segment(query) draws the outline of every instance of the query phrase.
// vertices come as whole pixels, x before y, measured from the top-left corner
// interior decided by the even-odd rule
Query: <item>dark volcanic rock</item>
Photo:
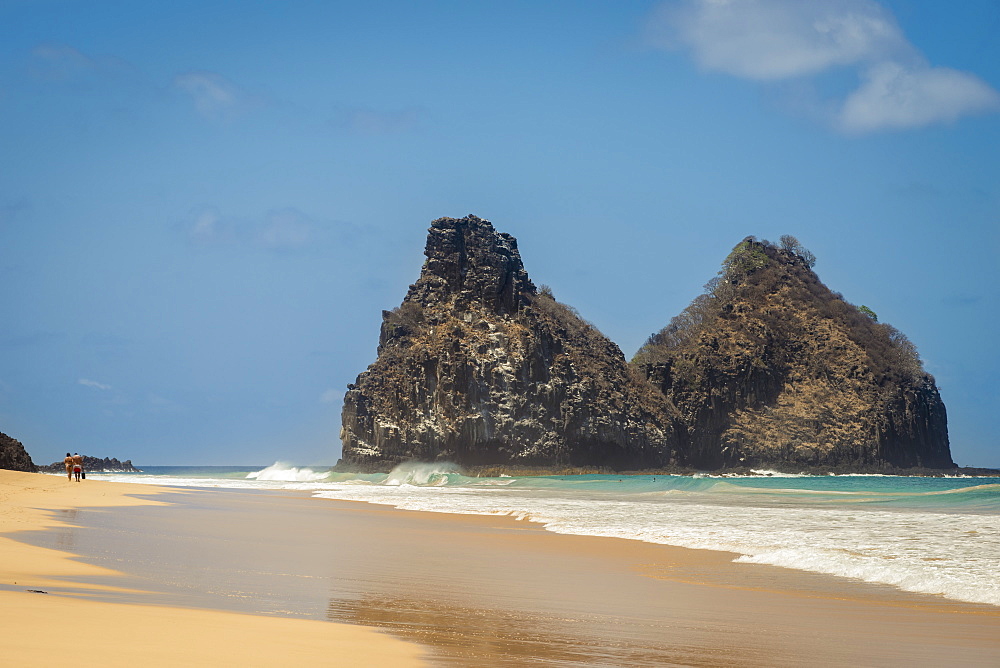
[[[84,468],[89,471],[102,472],[143,472],[139,469],[135,468],[130,460],[121,461],[116,458],[100,458],[84,455]]]
[[[0,469],[14,470],[28,472],[35,472],[37,468],[20,442],[5,434],[0,433]]]
[[[840,470],[871,471],[892,468],[953,468],[948,439],[946,411],[932,377],[925,373],[913,345],[896,328],[878,323],[871,311],[853,306],[821,283],[811,268],[814,258],[789,236],[780,247],[748,238],[736,247],[717,278],[706,286],[707,290],[665,328],[650,338],[633,361],[679,410],[685,425],[684,443],[688,464],[709,469],[730,466],[805,467],[830,467]]]
[[[348,388],[342,415],[343,466],[356,469],[385,471],[403,460],[446,460],[465,465],[496,464],[598,466],[632,469],[669,465],[676,460],[677,427],[672,407],[626,360],[617,346],[546,291],[539,292],[527,276],[513,236],[496,232],[490,222],[471,216],[461,219],[443,218],[433,222],[428,234],[423,271],[398,308],[383,313],[377,360]]]
[[[141,470],[134,467],[130,460],[121,461],[116,458],[100,458],[84,455],[84,470],[91,472],[142,472]],[[64,463],[60,461],[48,465],[38,466],[39,471],[49,473],[61,473],[65,472]]]
[[[489,222],[473,217],[435,220],[429,231],[423,272],[398,308],[384,312],[376,362],[349,387],[343,410],[344,467],[363,470],[385,470],[404,460],[447,460],[489,471],[496,467],[599,467],[618,470],[676,467],[891,472],[954,469],[949,447],[946,412],[933,378],[924,371],[915,347],[895,328],[878,322],[874,312],[850,304],[822,284],[811,268],[816,259],[789,236],[779,246],[746,238],[725,261],[722,272],[686,310],[647,342],[629,366],[616,346],[545,289],[537,291],[525,272],[513,237],[495,231]]]

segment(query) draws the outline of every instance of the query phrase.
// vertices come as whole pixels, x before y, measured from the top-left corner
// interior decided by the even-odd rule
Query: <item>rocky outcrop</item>
[[[37,468],[20,442],[4,433],[0,433],[0,469],[30,472],[35,472]]]
[[[683,444],[689,464],[702,468],[752,466],[788,469],[826,467],[842,470],[873,471],[888,468],[952,468],[945,408],[932,377],[924,371],[914,346],[896,328],[879,323],[871,309],[855,307],[821,283],[811,268],[815,259],[790,236],[779,246],[747,238],[733,250],[719,275],[687,309],[647,342],[632,360],[679,410],[684,427]]]
[[[138,473],[143,471],[134,467],[130,459],[121,461],[116,458],[99,458],[84,455],[84,466],[86,470],[98,472],[133,472]]]
[[[514,237],[496,231],[490,222],[471,216],[461,219],[443,218],[433,222],[428,233],[423,271],[398,308],[383,313],[377,360],[348,387],[342,414],[343,467],[361,470],[387,470],[403,460],[447,460],[464,465],[509,464],[575,466],[597,465],[621,469],[657,467],[677,462],[678,425],[670,403],[627,363],[619,348],[545,289],[537,290],[524,269]]]
[[[89,472],[122,473],[120,472],[137,473],[142,472],[141,469],[135,468],[132,464],[131,460],[120,461],[116,458],[100,458],[84,455],[84,469]],[[49,473],[63,473],[65,470],[63,461],[59,461],[48,465],[38,466],[39,471]]]
[[[874,311],[850,304],[822,284],[812,269],[815,258],[792,237],[783,237],[780,246],[748,237],[725,260],[721,273],[687,309],[647,342],[629,365],[615,345],[545,288],[537,289],[525,272],[514,237],[496,231],[488,221],[473,217],[435,220],[429,230],[422,273],[398,308],[383,313],[377,360],[348,387],[342,414],[343,469],[385,470],[404,460],[448,460],[465,466],[527,468],[595,467],[617,470],[682,467],[747,470],[755,466],[787,470],[884,471],[952,469],[946,412],[933,378],[925,372],[914,347],[896,328],[878,322]]]

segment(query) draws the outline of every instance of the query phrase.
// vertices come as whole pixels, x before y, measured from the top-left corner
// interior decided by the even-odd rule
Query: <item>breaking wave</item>
[[[323,472],[318,472],[306,467],[296,467],[280,462],[275,463],[259,471],[248,473],[245,478],[261,481],[294,482],[315,482],[327,479],[330,475],[329,471]]]
[[[768,564],[876,582],[911,591],[1000,606],[1000,478],[916,478],[885,476],[793,476],[761,475],[754,476],[578,475],[470,477],[452,463],[404,463],[387,473],[346,473],[321,471],[279,463],[263,468],[212,472],[207,469],[145,467],[145,474],[103,474],[104,479],[184,486],[300,490],[321,498],[361,501],[420,511],[513,516],[536,522],[557,533],[613,537],[737,553],[740,562]]]
[[[396,466],[381,484],[389,486],[411,485],[418,486],[446,486],[456,478],[465,478],[461,474],[460,466],[447,462],[424,463],[420,462],[406,462]]]

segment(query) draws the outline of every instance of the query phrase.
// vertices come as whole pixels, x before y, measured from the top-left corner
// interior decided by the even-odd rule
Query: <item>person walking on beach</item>
[[[83,471],[83,457],[75,452],[72,458],[73,462],[73,472],[75,476],[76,481],[79,482]]]
[[[69,482],[73,480],[74,458],[68,451],[64,460],[64,464],[67,474]]]

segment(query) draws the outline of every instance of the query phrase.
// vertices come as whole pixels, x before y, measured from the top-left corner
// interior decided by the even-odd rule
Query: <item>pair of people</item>
[[[64,464],[67,472],[68,480],[72,481],[75,475],[75,479],[78,483],[83,475],[83,457],[77,453],[72,455],[67,452],[64,460]]]

